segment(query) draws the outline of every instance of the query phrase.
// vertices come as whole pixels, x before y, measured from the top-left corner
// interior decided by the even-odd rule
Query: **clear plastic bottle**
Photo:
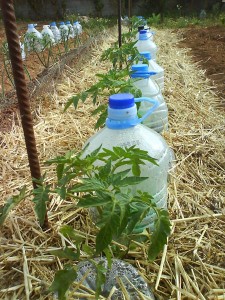
[[[161,91],[165,90],[164,89],[164,69],[160,66],[153,60],[152,61],[150,52],[147,51],[139,53],[148,60],[148,68],[149,72],[156,72],[156,74],[151,76],[151,79],[155,81],[158,85],[159,86]],[[142,64],[143,62],[144,61],[139,61],[139,64]]]
[[[139,26],[138,27],[138,31],[136,35],[136,39],[134,40],[138,40],[139,38],[139,34],[141,30],[146,30],[147,32],[148,39],[149,37],[152,42],[154,38],[154,34],[156,34],[152,31],[150,29],[147,25],[143,26],[145,25],[141,25]]]
[[[74,32],[75,37],[76,35],[80,35],[82,32],[82,28],[81,24],[77,21],[76,20],[73,24]]]
[[[147,25],[145,25],[144,28],[144,30],[147,30],[147,35],[150,39],[152,42],[154,39],[155,32],[151,30],[151,28]]]
[[[167,180],[170,157],[169,147],[161,135],[140,123],[141,122],[158,107],[157,101],[143,97],[135,100],[133,94],[116,94],[109,97],[108,116],[105,127],[91,137],[86,143],[87,146],[83,155],[87,155],[99,147],[111,149],[115,146],[128,147],[134,145],[143,150],[147,151],[149,155],[157,160],[158,166],[151,163],[146,163],[145,165],[141,165],[141,175],[150,178],[138,184],[130,187],[134,195],[135,195],[138,189],[149,193],[154,197],[154,201],[158,207],[167,209]],[[153,227],[155,216],[154,212],[152,209],[141,224],[135,228],[135,232],[142,232],[147,227]],[[135,102],[141,102],[146,101],[154,104],[145,115],[139,120],[137,116],[137,108]]]
[[[43,38],[43,41],[44,45],[42,46],[46,46],[47,45],[49,47],[55,43],[54,35],[52,31],[50,30],[49,25],[43,25],[43,29],[41,33]]]
[[[42,50],[42,35],[39,31],[35,29],[34,24],[28,24],[28,29],[25,35],[24,41],[28,51],[34,51],[41,52]]]
[[[65,24],[68,28],[69,30],[69,38],[74,38],[74,29],[70,21],[66,21]]]
[[[157,46],[156,45],[152,40],[148,37],[147,30],[140,30],[139,35],[139,39],[135,45],[140,53],[141,52],[147,51],[151,53],[151,56],[154,61],[156,61]]]
[[[61,37],[61,41],[66,41],[69,37],[69,29],[65,24],[64,22],[60,22],[59,25],[60,25],[59,28]]]
[[[144,120],[143,124],[156,131],[160,133],[164,130],[168,130],[168,109],[166,103],[158,85],[151,79],[151,75],[156,73],[148,71],[148,64],[137,64],[132,66],[132,71],[131,78],[135,79],[133,83],[135,87],[139,88],[142,92],[142,96],[156,99],[160,104],[156,111]],[[138,112],[141,116],[145,114],[148,110],[151,104],[143,102],[140,106]]]
[[[21,43],[20,38],[22,37],[19,37],[20,48],[21,52],[22,60],[24,61],[26,58],[25,47],[24,43]]]
[[[50,24],[50,28],[53,34],[55,42],[56,43],[60,42],[61,38],[60,30],[58,28],[56,24],[56,22],[53,22]]]

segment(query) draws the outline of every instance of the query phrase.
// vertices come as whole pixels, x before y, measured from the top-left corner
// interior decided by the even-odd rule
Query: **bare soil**
[[[206,70],[206,75],[212,82],[215,85],[218,95],[221,99],[221,104],[222,102],[224,107],[225,103],[225,26],[214,26],[216,27],[198,28],[190,28],[184,31],[183,35],[185,39],[181,44],[182,47],[186,47],[191,48],[193,59],[201,65],[202,69]]]

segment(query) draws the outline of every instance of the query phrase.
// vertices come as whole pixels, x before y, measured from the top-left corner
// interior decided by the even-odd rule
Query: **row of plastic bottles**
[[[36,24],[28,24],[28,28],[26,34],[25,33],[24,43],[23,45],[20,42],[21,48],[22,59],[25,60],[26,57],[24,44],[26,45],[27,46],[27,50],[30,51],[34,50],[38,52],[41,52],[46,46],[47,45],[53,45],[58,43],[63,42],[70,38],[74,38],[82,33],[82,28],[81,24],[77,21],[75,21],[72,26],[71,21],[67,21],[64,23],[65,22],[60,22],[59,24],[59,28],[57,27],[56,22],[53,22],[49,25],[43,25],[43,28],[41,32],[40,32],[35,28]]]
[[[154,201],[159,208],[167,209],[167,184],[168,174],[171,162],[174,158],[173,153],[161,135],[163,130],[168,130],[168,109],[162,93],[164,88],[164,69],[156,63],[156,58],[157,47],[154,41],[154,33],[148,28],[143,29],[146,24],[138,30],[137,36],[138,38],[136,46],[139,52],[149,63],[144,65],[141,59],[138,64],[131,66],[132,73],[130,78],[134,78],[134,85],[140,89],[142,93],[142,98],[136,100],[132,94],[117,94],[109,96],[108,112],[108,116],[106,120],[106,126],[89,139],[84,145],[88,145],[85,151],[86,155],[102,145],[102,148],[112,149],[114,146],[129,147],[134,145],[139,148],[148,152],[149,155],[157,160],[158,166],[151,163],[147,163],[141,166],[141,176],[148,177],[148,179],[137,185],[132,187],[134,196],[138,190],[147,192],[153,196]],[[154,222],[156,215],[152,209],[141,223],[135,229],[136,233],[141,232],[146,228],[154,229]],[[136,102],[141,102],[138,112]]]

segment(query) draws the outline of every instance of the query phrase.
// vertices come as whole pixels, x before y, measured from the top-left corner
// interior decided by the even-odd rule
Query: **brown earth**
[[[184,39],[180,44],[181,47],[186,47],[191,48],[192,54],[194,61],[198,62],[202,68],[206,70],[206,75],[212,82],[215,87],[215,91],[216,91],[221,100],[221,106],[225,106],[225,27],[219,26],[214,27],[200,28],[189,28],[182,31]],[[17,105],[14,104],[4,107],[3,102],[3,98],[0,101],[0,131],[6,131],[10,130],[13,118],[15,119],[15,112],[17,112]],[[34,55],[29,55],[24,63],[29,71],[32,80],[38,77],[44,68],[40,63],[39,59]],[[26,23],[18,24],[18,31],[21,36],[26,32]],[[0,24],[0,45],[5,41],[4,32],[4,28]],[[9,81],[7,78],[4,85],[6,92],[9,92],[12,88]],[[0,53],[0,66],[2,69],[2,56]],[[40,24],[39,30],[41,30],[42,24]],[[31,80],[26,76],[28,82]],[[1,83],[0,85],[0,95],[1,93]]]
[[[214,26],[216,27],[196,28],[190,28],[184,31],[183,35],[185,39],[181,44],[182,47],[186,47],[191,48],[192,52],[193,59],[201,65],[202,69],[206,70],[206,75],[212,82],[215,85],[218,95],[221,99],[221,103],[225,106],[225,26]]]

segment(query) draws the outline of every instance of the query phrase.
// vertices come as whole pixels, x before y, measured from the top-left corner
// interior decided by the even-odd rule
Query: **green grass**
[[[212,26],[224,26],[225,28],[225,13],[221,13],[217,15],[211,15],[204,19],[200,19],[197,17],[187,17],[183,16],[175,17],[165,17],[163,23],[160,22],[160,15],[154,15],[154,13],[151,17],[147,18],[148,25],[158,28],[183,28],[195,26],[203,27]]]

